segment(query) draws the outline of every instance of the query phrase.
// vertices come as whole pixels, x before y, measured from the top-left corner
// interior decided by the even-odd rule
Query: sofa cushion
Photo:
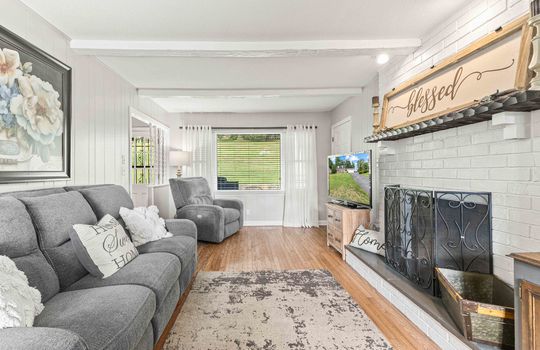
[[[150,350],[154,348],[154,342],[153,325],[149,324],[143,336],[136,347],[132,350]]]
[[[28,255],[12,258],[18,269],[24,272],[28,279],[29,285],[36,288],[40,291],[42,303],[48,300],[60,291],[60,286],[59,279],[53,268],[40,250],[37,249]]]
[[[187,288],[191,282],[197,268],[197,257],[195,257],[195,259],[187,266],[182,266],[182,269],[179,281],[180,291],[181,295],[182,294],[187,290]]]
[[[240,211],[236,209],[232,208],[223,208],[224,212],[224,220],[225,224],[231,223],[235,221],[239,220],[240,216]]]
[[[98,220],[102,218],[107,214],[111,215],[116,219],[125,227],[125,225],[119,213],[121,207],[125,207],[129,209],[133,209],[134,205],[127,191],[122,186],[116,185],[111,185],[109,186],[104,186],[92,187],[79,190],[79,191],[89,203],[98,219]]]
[[[69,186],[65,186],[64,189],[66,191],[79,191],[83,189],[95,188],[98,187],[111,186],[114,184],[96,184],[92,185],[81,185]]]
[[[180,298],[180,291],[179,284],[175,283],[169,292],[162,304],[157,310],[152,320],[154,339],[156,343],[159,338],[163,333],[176,308],[176,304],[177,305]]]
[[[76,334],[70,331],[58,328],[36,327],[18,327],[14,328],[2,329],[2,344],[1,348],[5,350],[9,349],[14,350],[18,349],[33,350],[37,349],[42,350],[88,350],[87,346],[81,338]]]
[[[213,197],[208,183],[206,179],[202,177],[193,177],[191,178],[173,178],[169,180],[174,201],[177,208],[181,208],[184,206],[192,204],[213,204]]]
[[[59,292],[59,280],[52,267],[47,261],[43,254],[39,249],[35,229],[30,217],[23,203],[12,197],[8,196],[0,198],[0,255],[5,255],[11,258],[19,269],[25,273],[29,281],[29,285],[38,289],[41,293],[42,297],[42,301],[46,301]]]
[[[233,222],[226,224],[224,228],[224,234],[225,238],[228,237],[237,232],[240,230],[240,225],[239,221],[233,221]]]
[[[108,286],[131,284],[143,286],[148,288],[153,291],[156,297],[157,307],[159,308],[174,284],[177,283],[181,269],[180,263],[176,257],[170,254],[164,253],[153,253],[149,254],[140,255],[113,275],[104,279],[90,275],[84,277],[69,287],[69,291]]]
[[[8,192],[2,193],[1,192],[0,197],[9,196],[19,199],[19,198],[30,197],[39,197],[48,195],[52,194],[63,193],[67,192],[62,188],[60,187],[56,188],[53,188],[39,189],[23,191]]]
[[[160,252],[169,253],[175,255],[180,260],[182,269],[190,264],[195,258],[197,251],[197,242],[194,238],[187,236],[173,236],[173,237],[161,239],[156,241],[149,242],[137,248],[141,254]]]
[[[66,192],[40,197],[34,197],[20,198],[26,205],[35,225],[40,243],[41,248],[58,275],[60,283],[60,288],[63,290],[87,274],[86,270],[79,261],[76,255],[69,236],[72,226],[76,224],[86,224],[91,225],[95,224],[97,220],[90,206],[80,193],[76,192]]]
[[[156,310],[155,297],[149,289],[140,286],[130,285],[124,285],[65,292],[59,293],[45,304],[45,310],[35,319],[35,327],[50,327],[63,329],[71,331],[80,336],[91,350],[131,350],[137,345],[143,336]]]

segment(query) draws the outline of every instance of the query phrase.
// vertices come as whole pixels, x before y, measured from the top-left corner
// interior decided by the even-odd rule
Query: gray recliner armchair
[[[194,177],[190,178],[172,178],[169,180],[173,198],[175,203],[176,211],[175,218],[189,219],[197,225],[198,240],[218,243],[237,232],[243,227],[243,204],[240,200],[230,199],[213,199],[210,187],[206,179],[202,177]]]

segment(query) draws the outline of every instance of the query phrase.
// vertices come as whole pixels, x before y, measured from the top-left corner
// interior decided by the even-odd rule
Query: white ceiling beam
[[[416,38],[407,39],[377,39],[355,40],[327,40],[305,41],[258,41],[254,42],[246,41],[128,41],[102,40],[71,40],[70,47],[78,54],[104,56],[150,56],[203,57],[285,57],[328,56],[367,56],[376,55],[383,52],[392,55],[404,55],[408,54],[421,45],[421,40]]]
[[[363,88],[358,87],[356,88],[322,88],[300,89],[147,89],[141,88],[137,89],[138,95],[142,97],[158,98],[173,97],[192,97],[196,98],[207,97],[217,98],[226,97],[250,97],[254,98],[259,97],[263,98],[274,97],[293,97],[316,96],[356,96],[362,94]]]

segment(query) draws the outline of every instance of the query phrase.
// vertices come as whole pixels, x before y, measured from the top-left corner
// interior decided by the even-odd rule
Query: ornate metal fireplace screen
[[[472,271],[492,274],[491,204],[491,195],[487,193],[429,191],[404,188],[397,186],[387,186],[385,190],[385,211],[386,263],[420,288],[434,294],[438,291],[434,271],[434,266],[464,271]]]

